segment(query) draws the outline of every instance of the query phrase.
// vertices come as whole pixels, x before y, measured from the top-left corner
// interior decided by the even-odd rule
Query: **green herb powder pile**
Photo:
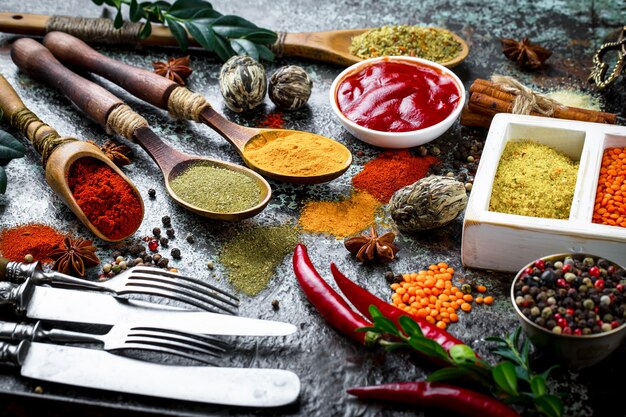
[[[257,205],[261,201],[262,191],[256,181],[248,176],[239,172],[215,167],[209,163],[194,163],[173,179],[170,183],[171,188],[180,199],[205,210],[221,213],[232,213],[247,210]]]
[[[490,211],[542,218],[568,219],[576,183],[579,163],[573,161],[567,156],[547,146],[528,141],[516,142],[510,141],[506,145],[500,160],[495,177],[489,207]]]
[[[220,253],[220,261],[227,270],[229,279],[237,290],[251,296],[256,295],[267,286],[277,266],[282,263],[285,257],[292,252],[298,240],[298,235],[293,225],[280,225],[282,226],[258,227],[242,231],[232,236],[230,240],[225,243]]]
[[[449,61],[456,57],[462,49],[461,44],[448,32],[437,28],[403,25],[398,26],[385,26],[380,28],[372,29],[352,38],[350,50],[351,54],[364,59],[381,56],[410,56],[422,58],[441,63]]]

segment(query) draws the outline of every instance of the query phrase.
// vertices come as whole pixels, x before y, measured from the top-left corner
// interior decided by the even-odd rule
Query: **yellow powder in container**
[[[306,203],[302,211],[299,223],[302,229],[309,232],[326,233],[341,238],[360,232],[370,225],[374,223],[376,211],[380,206],[380,202],[367,192],[355,192],[347,199],[340,201],[313,201]]]
[[[347,167],[346,161],[351,158],[349,150],[339,143],[324,137],[303,132],[294,132],[286,136],[267,132],[256,136],[244,147],[244,156],[253,165],[265,171],[292,176],[315,176],[333,173]]]

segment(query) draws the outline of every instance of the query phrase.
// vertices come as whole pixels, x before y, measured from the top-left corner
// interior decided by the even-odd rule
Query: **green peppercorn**
[[[114,274],[118,274],[121,270],[121,268],[118,264],[112,266],[111,270]]]
[[[472,286],[469,284],[463,284],[461,287],[461,292],[465,294],[471,294],[472,292]]]

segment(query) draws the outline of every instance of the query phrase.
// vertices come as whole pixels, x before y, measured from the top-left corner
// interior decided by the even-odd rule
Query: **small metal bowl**
[[[534,323],[525,316],[515,302],[515,284],[522,275],[525,269],[533,266],[534,260],[522,268],[517,274],[511,286],[511,301],[524,331],[534,345],[543,352],[549,354],[562,363],[574,368],[581,368],[591,366],[603,360],[619,347],[626,336],[626,323],[608,332],[590,335],[573,335],[557,334]],[[595,255],[582,253],[565,253],[545,256],[539,259],[545,261],[561,261],[569,255],[575,259],[582,259],[586,257],[597,259],[602,258]],[[617,268],[622,268],[619,264],[606,260]]]

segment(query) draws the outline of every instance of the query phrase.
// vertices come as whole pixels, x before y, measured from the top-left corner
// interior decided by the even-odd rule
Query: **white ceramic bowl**
[[[465,89],[461,81],[450,69],[431,61],[419,58],[400,56],[382,57],[367,59],[348,67],[337,76],[331,86],[329,96],[331,106],[335,114],[346,130],[359,139],[372,145],[387,148],[409,148],[425,144],[437,138],[450,128],[462,111],[466,96]],[[337,90],[341,82],[348,76],[357,72],[366,67],[381,61],[388,61],[403,62],[413,64],[423,64],[437,69],[452,78],[457,85],[460,97],[457,106],[447,118],[436,124],[422,129],[404,132],[387,132],[370,129],[359,125],[349,119],[340,111],[337,101]]]

